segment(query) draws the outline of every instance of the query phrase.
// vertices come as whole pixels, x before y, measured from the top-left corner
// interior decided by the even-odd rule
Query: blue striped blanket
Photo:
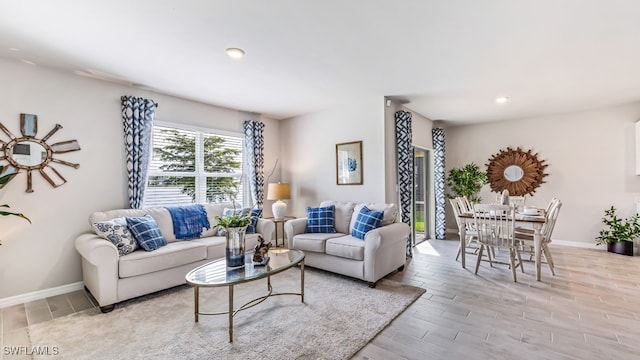
[[[174,233],[177,239],[188,239],[199,238],[204,228],[210,229],[210,224],[203,206],[198,204],[184,206],[166,207],[170,213],[172,218]]]

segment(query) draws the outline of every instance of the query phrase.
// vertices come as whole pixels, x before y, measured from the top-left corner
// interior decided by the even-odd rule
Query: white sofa
[[[89,219],[90,225],[95,222],[111,220],[120,217],[139,217],[149,214],[155,219],[162,234],[167,241],[167,245],[152,251],[146,251],[140,248],[126,255],[120,255],[115,245],[93,232],[80,235],[75,242],[75,246],[82,258],[83,283],[97,301],[103,312],[111,311],[118,302],[179,285],[185,283],[185,275],[191,270],[200,265],[225,256],[226,241],[224,236],[217,236],[217,226],[214,216],[222,216],[223,208],[233,208],[230,203],[203,205],[212,228],[203,232],[200,238],[191,240],[177,240],[174,234],[172,218],[168,210],[162,207],[143,209],[122,209],[93,213]],[[276,226],[271,220],[257,219],[256,234],[246,234],[246,249],[251,250],[258,242],[258,234],[262,235],[264,239],[271,239]]]
[[[287,221],[284,226],[289,248],[305,251],[305,265],[337,273],[366,281],[373,288],[377,281],[395,270],[403,271],[406,259],[406,245],[410,232],[410,227],[406,224],[398,221],[398,212],[395,204],[360,203],[333,201],[323,201],[319,207],[335,206],[335,217],[334,222],[336,233],[306,233],[307,217]],[[383,220],[379,227],[366,233],[364,241],[351,235],[357,216],[363,205],[371,210],[384,211]]]

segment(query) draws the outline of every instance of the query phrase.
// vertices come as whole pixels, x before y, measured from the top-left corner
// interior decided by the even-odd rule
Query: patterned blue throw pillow
[[[332,206],[315,208],[307,207],[307,218],[306,233],[336,233],[334,222],[335,222],[335,205],[330,205]]]
[[[246,233],[256,233],[257,229],[256,227],[259,218],[262,214],[262,209],[260,208],[253,208],[255,209],[251,209],[251,215],[250,213],[251,219],[251,223],[247,226]]]
[[[363,207],[357,217],[351,235],[360,239],[364,239],[367,232],[376,228],[379,226],[383,218],[383,211],[374,211],[370,210],[366,207]]]
[[[128,228],[126,219],[123,217],[119,217],[111,220],[92,223],[92,227],[96,234],[105,239],[113,243],[118,248],[119,255],[124,256],[134,251],[138,248],[138,244]]]
[[[167,242],[161,233],[158,225],[154,218],[147,214],[142,217],[127,217],[126,219],[129,230],[140,246],[147,251],[152,251],[160,247],[167,245]]]

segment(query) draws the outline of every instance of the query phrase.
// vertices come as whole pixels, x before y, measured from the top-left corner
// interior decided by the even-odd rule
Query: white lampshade
[[[269,183],[268,186],[267,200],[277,200],[272,206],[273,217],[277,220],[281,220],[285,217],[287,209],[287,205],[281,200],[290,199],[290,187],[288,183],[282,183]]]

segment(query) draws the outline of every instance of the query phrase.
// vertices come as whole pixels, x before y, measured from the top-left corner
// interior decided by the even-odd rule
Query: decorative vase
[[[232,227],[226,228],[226,264],[227,268],[240,268],[245,266],[245,234],[247,226],[241,227]]]
[[[501,194],[500,204],[503,205],[509,205],[509,191],[506,189],[504,189]]]
[[[634,243],[631,241],[620,241],[618,242],[614,242],[608,243],[607,247],[609,252],[620,254],[622,255],[633,256],[633,249]]]

